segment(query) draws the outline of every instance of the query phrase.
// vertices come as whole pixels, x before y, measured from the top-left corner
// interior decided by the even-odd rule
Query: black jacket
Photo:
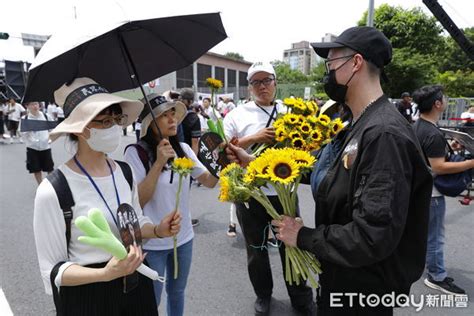
[[[369,107],[359,120],[346,134],[342,148],[316,191],[316,229],[303,227],[298,234],[298,247],[313,252],[321,262],[323,272],[320,278],[323,297],[331,292],[390,293],[408,293],[411,285],[420,277],[424,269],[432,178],[423,158],[420,146],[412,128],[384,95]]]

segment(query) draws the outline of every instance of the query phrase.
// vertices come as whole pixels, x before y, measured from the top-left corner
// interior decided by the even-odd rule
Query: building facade
[[[304,75],[309,75],[311,71],[322,59],[316,54],[308,41],[300,41],[300,42],[292,44],[290,49],[284,50],[283,57],[283,62],[289,64],[291,69],[301,71]],[[322,42],[329,42],[334,41],[335,38],[334,34],[326,33],[324,37],[322,38]]]
[[[284,50],[283,57],[283,62],[289,64],[291,69],[301,71],[303,74],[308,75],[312,67],[311,60],[315,58],[311,55],[316,55],[311,47],[309,41],[302,41],[297,43],[293,43],[290,49]]]
[[[168,90],[178,90],[182,88],[193,88],[195,92],[210,93],[210,89],[206,86],[206,79],[212,77],[222,81],[224,87],[218,92],[227,94],[234,93],[234,100],[248,97],[248,83],[246,78],[248,69],[252,62],[236,60],[216,53],[208,52],[202,56],[194,63],[184,68],[161,77],[152,84],[153,91],[160,94]]]

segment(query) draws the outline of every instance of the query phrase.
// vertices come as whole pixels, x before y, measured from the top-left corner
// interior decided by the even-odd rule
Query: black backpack
[[[60,206],[62,210],[66,226],[66,237],[67,247],[69,250],[69,246],[71,235],[71,223],[73,216],[72,208],[75,204],[68,182],[62,171],[56,169],[46,177],[53,187],[56,193]],[[51,271],[50,278],[54,301],[58,315],[61,315],[61,309],[59,293],[54,281],[58,273],[60,266],[65,262],[63,261],[56,264]],[[132,191],[133,188],[133,175],[130,167],[126,162],[114,160],[120,167]]]

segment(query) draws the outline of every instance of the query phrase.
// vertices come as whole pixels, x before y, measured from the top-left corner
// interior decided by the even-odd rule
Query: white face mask
[[[112,127],[105,129],[88,128],[90,132],[90,137],[86,140],[91,149],[98,152],[108,153],[112,153],[119,147],[121,138],[120,136],[122,131],[121,127],[117,125],[113,125]]]

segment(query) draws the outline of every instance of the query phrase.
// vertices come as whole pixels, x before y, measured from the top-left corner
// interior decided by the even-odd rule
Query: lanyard
[[[259,105],[255,102],[256,105],[269,116],[269,121],[268,119],[267,123],[265,127],[269,127],[270,124],[273,119],[274,121],[274,117],[277,109],[277,104],[275,104],[273,109],[271,113],[271,114],[261,106]]]
[[[80,163],[77,158],[78,157],[74,156],[74,160],[76,164],[82,172],[86,175],[93,186],[104,202],[117,227],[119,227],[119,226],[114,215],[114,214],[109,206],[102,193],[90,175]],[[113,171],[111,166],[108,160],[106,159],[107,164],[111,173],[115,190],[118,206],[121,204],[117,188]]]

